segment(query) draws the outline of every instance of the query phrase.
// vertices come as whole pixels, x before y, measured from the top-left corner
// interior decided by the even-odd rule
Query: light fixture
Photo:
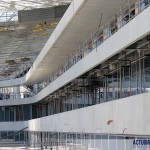
[[[49,27],[56,27],[58,24],[58,22],[55,22],[48,24],[45,22],[46,23],[36,25],[36,27],[34,28],[39,29]]]

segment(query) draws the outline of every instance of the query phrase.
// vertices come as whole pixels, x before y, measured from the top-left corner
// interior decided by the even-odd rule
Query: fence
[[[77,133],[71,133],[55,132],[57,131],[51,132],[47,132],[27,131],[23,131],[23,130],[20,132],[16,132],[18,133],[13,135],[15,136],[19,136],[21,132],[23,138],[14,138],[16,142],[20,141],[24,141],[26,149],[31,150],[29,149],[44,150],[44,149],[51,150],[150,150],[150,136],[129,135],[124,134],[118,135],[110,134],[90,133],[83,133],[85,132]],[[10,136],[6,136],[9,138],[10,140]],[[4,133],[5,132],[0,132],[0,133]]]

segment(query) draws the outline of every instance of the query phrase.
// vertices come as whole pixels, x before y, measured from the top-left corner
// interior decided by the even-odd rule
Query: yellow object
[[[36,24],[36,29],[42,28],[46,27],[46,24],[38,24],[37,26]]]
[[[35,29],[36,28],[37,29],[32,30],[32,32],[39,33],[40,33],[40,36],[47,36],[48,35],[46,31],[45,33],[45,30],[42,28],[51,27],[56,27],[58,24],[58,22],[55,22],[50,24],[43,23],[45,24],[40,24],[36,25]]]
[[[55,23],[47,24],[40,24],[36,25],[36,29],[39,29],[47,27],[56,27],[58,24],[58,22],[53,22]]]
[[[41,31],[40,36],[46,36],[49,35],[45,32],[42,32]]]
[[[48,24],[45,26],[50,27],[55,27],[59,24],[57,22],[55,23]]]
[[[59,24],[57,23],[51,23],[52,28],[53,27],[55,27]]]
[[[9,30],[6,28],[0,28],[0,32],[5,32]]]
[[[43,32],[45,30],[41,29],[34,29],[36,30],[31,30],[36,33]]]

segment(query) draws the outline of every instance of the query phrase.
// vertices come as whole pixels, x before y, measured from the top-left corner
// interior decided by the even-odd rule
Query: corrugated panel
[[[48,8],[44,8],[29,10],[22,10],[18,12],[18,22],[20,23],[24,23],[38,21],[49,21],[60,18],[62,17],[68,7],[68,5],[64,5],[60,6],[52,7]]]

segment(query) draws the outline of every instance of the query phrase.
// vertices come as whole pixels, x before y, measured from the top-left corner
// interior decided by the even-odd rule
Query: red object
[[[113,122],[113,120],[108,120],[107,124],[109,125],[109,124]]]

